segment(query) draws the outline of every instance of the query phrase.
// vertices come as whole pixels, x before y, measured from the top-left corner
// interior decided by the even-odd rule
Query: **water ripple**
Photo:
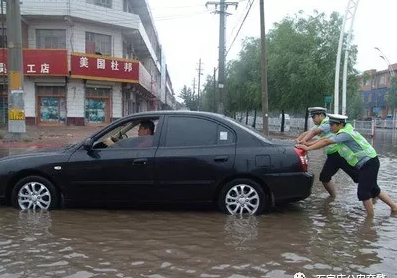
[[[121,211],[91,210],[65,210],[46,212],[20,212],[11,208],[0,208],[0,278],[18,277],[56,277],[79,278],[102,277],[148,277],[152,278],[173,277],[266,277],[291,278],[298,271],[305,273],[307,278],[316,275],[343,274],[349,275],[382,273],[393,278],[397,270],[396,264],[397,250],[397,216],[391,216],[388,207],[379,200],[375,205],[375,218],[367,219],[362,203],[357,200],[356,186],[345,173],[339,171],[334,178],[337,194],[336,199],[329,199],[318,177],[324,158],[322,150],[310,153],[310,167],[316,176],[312,195],[305,201],[277,207],[269,213],[254,217],[239,217],[223,215],[215,211],[165,211],[125,210]],[[393,199],[397,200],[397,188],[394,176],[397,170],[397,157],[382,155],[379,184]]]

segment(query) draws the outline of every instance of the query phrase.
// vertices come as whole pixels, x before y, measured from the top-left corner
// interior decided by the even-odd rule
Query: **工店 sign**
[[[23,49],[23,74],[27,76],[67,76],[68,74],[67,49]],[[7,65],[7,49],[0,49],[0,74],[7,73],[8,68]]]
[[[71,58],[71,77],[74,78],[100,80],[122,82],[135,83],[139,83],[139,61],[120,58],[111,57],[80,53],[72,53]]]

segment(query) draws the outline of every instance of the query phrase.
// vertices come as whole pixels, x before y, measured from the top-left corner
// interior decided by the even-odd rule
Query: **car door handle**
[[[215,162],[224,162],[228,161],[228,156],[226,155],[224,156],[216,156],[214,159]]]
[[[141,159],[136,159],[133,161],[133,165],[146,165],[148,162],[149,161],[145,158],[139,158]]]

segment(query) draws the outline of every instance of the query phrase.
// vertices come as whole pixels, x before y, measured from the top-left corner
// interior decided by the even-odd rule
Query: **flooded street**
[[[224,215],[214,210],[103,210],[69,209],[46,212],[21,212],[12,208],[0,207],[0,278],[35,277],[60,277],[77,278],[100,277],[202,277],[206,278],[227,277],[239,278],[252,277],[292,278],[296,272],[302,272],[308,277],[318,277],[366,274],[360,277],[377,277],[369,274],[384,274],[378,277],[396,277],[397,269],[397,215],[391,215],[389,208],[379,200],[375,206],[375,218],[367,220],[364,208],[356,196],[356,185],[341,171],[333,178],[337,188],[337,198],[331,202],[318,178],[325,156],[323,151],[315,151],[310,154],[310,166],[316,177],[312,195],[306,201],[279,207],[263,215],[242,218]],[[379,186],[397,202],[397,152],[396,141],[393,134],[378,134],[374,142],[380,158]],[[0,156],[8,155],[8,150],[2,150]],[[11,150],[12,154],[21,150]]]

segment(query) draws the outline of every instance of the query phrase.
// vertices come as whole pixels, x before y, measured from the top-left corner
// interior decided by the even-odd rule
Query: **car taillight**
[[[302,167],[302,169],[305,173],[308,169],[308,161],[307,152],[305,150],[297,148],[295,148],[295,151],[297,154]]]

